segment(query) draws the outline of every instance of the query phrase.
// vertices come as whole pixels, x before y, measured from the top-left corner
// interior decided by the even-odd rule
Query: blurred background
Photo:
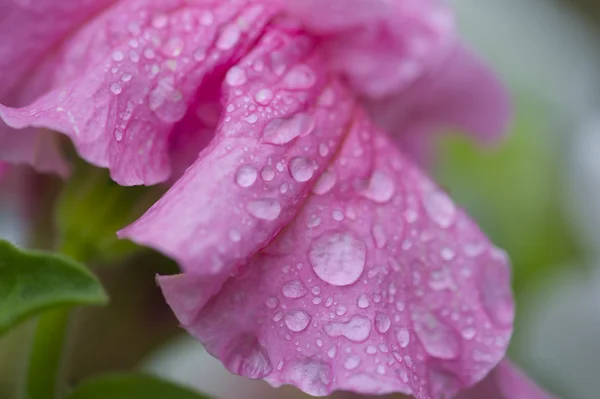
[[[458,136],[445,137],[439,141],[435,175],[457,202],[468,210],[497,245],[506,249],[512,258],[514,269],[514,287],[518,303],[516,330],[509,354],[511,358],[547,389],[561,399],[598,399],[600,395],[599,373],[600,343],[600,1],[590,0],[452,0],[457,10],[459,25],[467,40],[500,74],[513,93],[517,114],[510,134],[498,147],[483,149]],[[265,383],[249,381],[229,375],[220,364],[204,353],[201,346],[183,334],[155,287],[154,274],[175,271],[174,263],[153,253],[136,251],[125,246],[118,251],[132,251],[133,261],[108,267],[100,261],[96,269],[112,298],[109,308],[77,310],[73,323],[73,337],[70,341],[67,371],[71,383],[99,372],[140,368],[198,388],[219,398],[291,398],[304,396],[291,389],[272,390]],[[26,323],[0,340],[0,398],[11,398],[25,360],[31,325]],[[0,236],[24,244],[27,230],[32,227],[20,215],[44,211],[30,204],[18,209],[4,186],[0,188]],[[57,195],[60,183],[56,178],[32,176],[28,170],[17,170],[4,184],[28,181],[17,189],[53,198]],[[95,187],[91,192],[77,193],[78,197],[61,198],[62,203],[84,199],[94,208]],[[116,190],[103,175],[98,177],[103,190]],[[113,238],[105,238],[103,245],[114,246]],[[44,246],[42,237],[34,237],[37,245]],[[142,193],[149,200],[159,193]],[[115,201],[129,202],[115,193]],[[103,234],[92,229],[89,234]]]

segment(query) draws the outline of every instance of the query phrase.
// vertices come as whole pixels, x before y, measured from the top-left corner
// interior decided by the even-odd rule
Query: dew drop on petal
[[[237,66],[233,66],[227,73],[225,79],[226,83],[231,86],[235,87],[240,86],[247,82],[247,78],[244,69]]]
[[[354,315],[348,322],[332,322],[325,326],[325,332],[331,337],[338,337],[342,336],[353,342],[363,342],[368,339],[371,331],[371,322],[367,316]]]
[[[310,322],[311,316],[303,310],[299,309],[292,309],[286,313],[285,318],[285,323],[288,329],[294,332],[300,332],[306,329]]]
[[[346,286],[352,284],[358,280],[362,274],[364,270],[366,258],[366,244],[349,232],[329,231],[313,240],[309,252],[309,259],[314,271],[320,279],[330,284],[338,286]]]
[[[291,176],[298,182],[305,182],[311,179],[313,175],[315,170],[312,162],[308,159],[303,157],[295,157],[290,161],[289,168]]]
[[[112,83],[109,85],[109,89],[113,94],[117,95],[121,93],[122,91],[122,86],[118,83],[114,82],[116,83]]]
[[[263,220],[272,221],[278,218],[281,212],[281,205],[277,200],[273,199],[260,199],[251,201],[247,204],[246,208],[250,214],[259,219]]]
[[[375,327],[378,332],[382,334],[384,334],[389,330],[391,325],[391,321],[388,315],[384,313],[377,313],[375,317]]]
[[[456,213],[456,209],[450,198],[444,193],[438,190],[432,189],[425,191],[423,202],[425,209],[433,221],[443,228],[449,228],[454,222]]]
[[[360,356],[356,355],[352,355],[348,357],[344,363],[344,367],[348,370],[352,370],[356,368],[360,365],[361,360]]]
[[[365,293],[361,293],[358,298],[357,301],[357,307],[361,309],[365,309],[369,307],[370,304],[367,296]]]
[[[392,179],[386,174],[380,171],[375,171],[372,175],[369,181],[367,188],[361,192],[363,196],[375,202],[379,203],[383,203],[387,202],[391,200],[395,192],[395,185]]]
[[[247,165],[239,167],[236,173],[236,183],[241,187],[246,188],[252,186],[256,182],[258,175],[257,170],[253,166]]]
[[[414,329],[419,340],[428,354],[434,357],[442,359],[453,359],[457,357],[460,351],[460,345],[459,340],[455,332],[448,326],[431,313],[427,312],[417,312],[413,314]]]
[[[282,286],[282,292],[284,296],[288,298],[297,299],[305,296],[308,292],[305,286],[298,280],[294,280],[286,283]]]
[[[329,171],[325,171],[317,181],[312,191],[318,195],[324,195],[330,191],[335,185],[337,178],[335,171],[331,171],[327,170]]]
[[[315,120],[311,115],[300,113],[287,118],[279,118],[269,121],[263,130],[261,140],[266,143],[278,145],[283,145],[302,135],[307,135],[315,128]]]
[[[239,27],[235,24],[231,24],[226,26],[223,30],[217,41],[216,45],[218,49],[225,51],[232,49],[237,43],[240,38],[241,33]]]
[[[398,343],[398,344],[401,348],[405,348],[409,345],[410,341],[410,333],[407,328],[402,327],[396,331],[396,339]]]
[[[268,105],[271,101],[273,97],[273,92],[269,89],[262,89],[257,92],[255,96],[255,99],[259,104],[264,105]]]
[[[288,364],[281,376],[282,381],[295,385],[308,394],[314,396],[327,396],[330,392],[330,385],[332,381],[332,371],[331,366],[323,361],[311,358],[297,358]]]

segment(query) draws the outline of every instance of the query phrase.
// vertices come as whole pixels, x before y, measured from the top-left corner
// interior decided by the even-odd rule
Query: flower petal
[[[178,182],[141,219],[121,232],[121,236],[155,248],[176,259],[185,270],[200,276],[206,287],[198,300],[200,305],[219,289],[226,279],[258,251],[266,246],[295,216],[316,180],[330,162],[345,133],[353,101],[340,84],[316,73],[323,62],[316,52],[312,40],[302,37],[297,29],[288,26],[285,33],[274,29],[267,32],[251,53],[227,72],[224,105],[225,111],[212,142]]]
[[[440,128],[458,128],[472,134],[483,142],[490,143],[500,138],[507,129],[512,115],[511,103],[507,92],[492,72],[462,45],[457,45],[441,67],[429,76],[418,81],[407,91],[380,101],[371,101],[368,105],[371,114],[377,123],[385,129],[396,134],[404,141],[404,135],[412,133],[410,127],[419,126],[431,133]],[[414,132],[419,136],[428,135],[425,131]],[[427,140],[426,136],[421,139]]]
[[[471,389],[459,395],[456,399],[553,399],[553,397],[538,387],[521,371],[508,360],[504,360],[480,383]]]
[[[345,75],[353,88],[369,97],[379,98],[403,90],[437,66],[445,57],[454,42],[454,24],[452,14],[444,2],[436,0],[333,0],[324,2],[317,0],[285,0],[284,6],[316,34],[320,35],[324,53],[328,55],[330,68]]]
[[[207,303],[196,301],[205,287],[197,275],[191,273],[159,278],[165,296],[184,327],[201,341],[210,353],[219,358],[230,371],[252,378],[266,378],[272,385],[293,384],[311,395],[322,396],[339,389],[368,394],[399,392],[413,395],[420,399],[447,398],[482,379],[503,358],[511,334],[514,311],[510,287],[508,262],[504,253],[493,247],[476,226],[426,177],[396,150],[384,133],[375,129],[360,108],[354,112],[352,128],[332,166],[323,173],[295,219],[263,250],[228,279],[222,290]],[[195,242],[201,245],[207,236],[195,235]],[[206,229],[219,229],[219,224],[205,224]]]
[[[133,0],[118,3],[97,17],[66,41],[54,58],[52,73],[53,89],[28,106],[17,109],[0,106],[0,116],[13,128],[46,127],[69,135],[80,154],[90,162],[111,169],[112,178],[122,185],[151,184],[167,180],[171,174],[169,147],[172,135],[181,130],[173,127],[187,115],[191,103],[202,97],[204,79],[221,81],[224,73],[252,45],[273,13],[269,10],[248,0],[234,0],[223,3],[205,2],[181,4],[178,0],[153,1],[143,0]]]

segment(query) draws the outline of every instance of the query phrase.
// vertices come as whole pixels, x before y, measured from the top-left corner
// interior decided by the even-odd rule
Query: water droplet
[[[378,332],[382,334],[385,334],[389,329],[391,325],[391,321],[389,317],[389,316],[384,313],[377,313],[375,317],[375,327]]]
[[[229,348],[228,354],[224,357],[224,364],[230,372],[253,379],[262,379],[269,375],[272,371],[271,361],[267,351],[258,341],[255,337],[247,334],[236,338],[226,346]]]
[[[259,104],[264,105],[268,105],[271,101],[273,97],[273,92],[269,89],[261,89],[256,93],[255,98],[255,99]]]
[[[183,99],[182,93],[175,88],[175,82],[173,77],[169,76],[159,80],[157,85],[150,93],[148,107],[156,114],[158,118],[167,123],[173,123],[177,122],[183,118],[187,110],[187,107]]]
[[[471,327],[465,327],[461,332],[462,337],[466,340],[471,340],[476,336],[476,332],[475,328]]]
[[[248,203],[246,208],[250,214],[259,219],[270,221],[272,221],[278,218],[281,212],[281,205],[277,200],[273,199],[258,199],[260,200],[255,200]]]
[[[314,72],[311,68],[306,65],[299,65],[294,67],[288,72],[284,78],[284,83],[287,88],[293,90],[308,89],[312,87],[316,82],[316,76]]]
[[[457,336],[451,328],[441,321],[434,315],[428,312],[416,312],[413,314],[414,328],[417,336],[427,353],[434,357],[442,359],[455,359],[459,354],[460,344]]]
[[[348,357],[344,363],[344,367],[348,370],[352,370],[359,366],[361,361],[360,357],[357,355],[352,355]]]
[[[433,221],[443,228],[448,228],[453,224],[456,213],[456,209],[450,198],[443,192],[433,189],[428,189],[424,195],[423,202],[425,209]]]
[[[337,174],[333,171],[328,170],[323,173],[316,183],[312,190],[314,194],[320,195],[324,195],[330,191],[335,185],[337,178]]]
[[[229,237],[232,242],[240,242],[241,240],[241,235],[239,231],[235,229],[231,229],[229,232]]]
[[[285,297],[293,299],[301,298],[307,294],[307,290],[303,284],[298,280],[294,280],[286,283],[282,286],[282,292]]]
[[[310,322],[311,316],[303,310],[299,309],[294,309],[287,312],[285,316],[285,323],[288,328],[289,329],[294,332],[300,332],[306,329]]]
[[[233,67],[229,69],[226,75],[225,80],[227,84],[234,87],[244,85],[247,81],[247,77],[245,72],[242,68],[237,66],[233,66]]]
[[[326,144],[322,143],[320,144],[319,145],[319,155],[323,156],[321,157],[326,157],[329,153],[330,152],[329,148]]]
[[[256,181],[258,176],[258,172],[253,166],[249,165],[245,165],[237,169],[236,175],[236,181],[239,186],[246,188],[252,186]]]
[[[257,122],[258,120],[258,116],[256,113],[252,113],[244,118],[248,123],[253,124]]]
[[[314,129],[315,123],[314,119],[311,115],[300,113],[287,118],[280,118],[269,121],[266,125],[263,131],[261,141],[271,144],[282,145],[288,143],[301,135],[305,135],[309,133]]]
[[[112,53],[112,59],[116,62],[118,62],[123,61],[125,56],[123,52],[119,50],[117,50]]]
[[[179,37],[171,37],[164,45],[161,50],[164,55],[168,57],[176,57],[180,55],[184,47],[184,40]]]
[[[375,202],[379,203],[383,203],[387,202],[392,199],[395,192],[395,186],[393,181],[388,175],[384,173],[379,171],[375,171],[372,175],[369,181],[367,188],[361,192],[363,196]]]
[[[309,253],[309,260],[317,276],[327,283],[338,286],[344,286],[352,284],[359,279],[364,270],[366,259],[366,247],[364,242],[356,238],[353,234],[346,232],[329,231],[317,238],[311,243],[311,247]]]
[[[275,172],[273,168],[269,166],[266,166],[262,169],[261,174],[261,178],[265,181],[271,181],[273,180],[275,176]]]
[[[449,248],[443,248],[440,253],[441,256],[443,260],[448,261],[452,260],[455,256],[455,254],[453,250]]]
[[[241,33],[239,27],[235,24],[230,24],[225,27],[222,32],[217,41],[216,45],[218,49],[225,51],[232,49],[237,43],[240,38]]]
[[[356,315],[346,322],[332,322],[325,326],[325,332],[331,337],[338,337],[342,336],[354,342],[363,342],[368,339],[371,329],[371,323],[368,317]]]
[[[364,309],[368,308],[370,304],[367,296],[365,293],[361,293],[358,298],[357,301],[357,307],[363,309]]]
[[[409,345],[410,341],[410,333],[407,328],[403,327],[396,331],[396,339],[398,343],[401,348],[405,348]]]
[[[313,164],[309,159],[302,157],[294,157],[290,162],[289,166],[290,174],[296,181],[301,182],[305,182],[311,179],[314,173],[314,169]]]
[[[275,297],[268,297],[265,302],[266,306],[270,309],[276,309],[279,303],[278,299]]]
[[[113,94],[117,95],[121,93],[122,91],[122,86],[118,83],[114,82],[109,85],[109,89]]]
[[[161,29],[166,27],[168,23],[168,16],[164,14],[161,14],[154,16],[151,23],[153,27],[157,29]]]
[[[381,249],[384,248],[387,242],[387,238],[383,227],[381,224],[375,224],[372,229],[372,233],[376,247]]]

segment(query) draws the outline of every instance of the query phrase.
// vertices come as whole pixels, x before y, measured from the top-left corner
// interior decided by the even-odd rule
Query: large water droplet
[[[226,83],[231,86],[235,87],[240,86],[247,82],[247,77],[245,71],[241,68],[237,66],[233,66],[227,73],[225,79]]]
[[[375,202],[380,203],[384,203],[392,199],[395,192],[395,186],[393,181],[388,175],[384,173],[379,171],[375,171],[372,175],[369,181],[367,188],[361,192],[363,196]]]
[[[298,280],[294,280],[286,283],[282,286],[282,291],[283,295],[289,298],[295,299],[300,298],[306,295],[308,291],[304,285]]]
[[[237,24],[230,24],[225,27],[222,32],[217,41],[216,45],[218,49],[225,51],[232,49],[237,43],[240,38],[241,33],[239,28]]]
[[[305,135],[309,133],[314,129],[315,123],[314,119],[311,115],[300,113],[287,118],[280,118],[269,121],[263,130],[261,140],[266,143],[280,145],[286,144],[301,135]]]
[[[311,316],[303,310],[299,309],[294,309],[287,312],[285,316],[285,323],[288,328],[289,329],[294,332],[300,332],[306,329],[310,322]]]
[[[410,341],[410,333],[407,328],[403,327],[396,331],[396,338],[398,343],[401,348],[405,348],[409,345]]]
[[[361,360],[360,356],[356,355],[352,355],[348,357],[344,363],[344,367],[348,370],[352,370],[356,368],[360,365]]]
[[[368,339],[371,329],[371,322],[368,317],[356,315],[346,322],[332,322],[325,326],[325,332],[331,337],[337,337],[342,336],[354,342],[363,342]]]
[[[116,95],[120,94],[122,91],[122,87],[119,83],[115,82],[109,85],[109,88],[112,93]]]
[[[236,175],[236,181],[239,186],[246,188],[252,186],[256,181],[258,176],[258,172],[253,166],[249,165],[245,165],[237,169]]]
[[[382,334],[385,334],[389,329],[391,325],[391,321],[388,315],[384,313],[377,313],[375,317],[375,327],[378,332]]]
[[[358,280],[362,274],[364,270],[366,259],[366,247],[364,242],[348,232],[329,231],[314,240],[311,244],[309,255],[310,262],[317,276],[327,283],[338,286],[344,286],[352,284]]]
[[[158,118],[167,123],[174,123],[182,119],[186,113],[187,107],[183,99],[182,93],[175,88],[175,82],[173,77],[166,77],[159,80],[157,85],[150,93],[148,107],[154,112]]]
[[[361,309],[365,309],[369,307],[370,305],[368,297],[365,293],[361,293],[358,298],[357,301],[357,307]]]
[[[260,199],[258,200],[254,200],[249,202],[246,207],[249,213],[255,217],[259,219],[271,221],[277,219],[281,212],[281,205],[277,200],[273,199]]]
[[[429,189],[424,193],[423,202],[425,209],[433,221],[443,228],[448,228],[453,224],[456,213],[456,209],[450,198],[443,192],[433,189]]]
[[[337,178],[337,174],[333,171],[328,170],[323,173],[316,183],[312,190],[314,194],[320,195],[324,195],[330,191],[335,185]]]
[[[312,163],[309,159],[302,157],[294,157],[290,162],[289,166],[290,174],[296,181],[301,182],[305,182],[311,179],[313,175],[315,170]]]
[[[286,88],[294,90],[307,89],[311,88],[316,82],[316,76],[313,70],[308,66],[303,64],[294,67],[288,72],[284,78],[284,83]]]
[[[273,97],[273,92],[269,89],[261,89],[256,93],[255,98],[255,99],[259,104],[264,105],[268,105],[271,101]]]
[[[459,354],[460,346],[460,342],[455,332],[448,326],[431,313],[427,312],[415,312],[413,315],[414,329],[419,340],[428,354],[434,357],[442,359],[455,359]]]
[[[228,354],[224,357],[224,364],[230,372],[253,379],[262,379],[269,375],[273,370],[270,358],[266,349],[262,346],[254,336],[247,334],[236,338],[226,346],[229,348]]]

